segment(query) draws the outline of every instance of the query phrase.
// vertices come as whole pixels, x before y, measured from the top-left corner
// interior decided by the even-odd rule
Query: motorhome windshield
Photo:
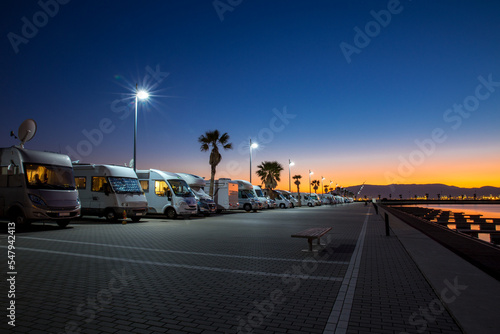
[[[243,194],[242,198],[255,198],[254,194],[249,190],[241,190],[242,196]]]
[[[256,194],[257,194],[258,197],[265,197],[261,189],[254,189]]]
[[[167,180],[170,184],[172,189],[176,196],[185,197],[194,197],[194,195],[191,190],[187,184],[184,180],[172,179],[174,180]]]
[[[53,189],[72,190],[76,189],[72,167],[67,167],[52,165],[44,165],[32,163],[25,163],[24,167],[26,178],[28,188],[35,189]]]
[[[117,177],[109,177],[108,179],[111,186],[115,193],[142,193],[142,189],[138,180],[138,179],[133,178]]]

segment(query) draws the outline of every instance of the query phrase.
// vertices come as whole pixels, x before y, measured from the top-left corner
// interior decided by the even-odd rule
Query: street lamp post
[[[249,147],[250,153],[250,184],[252,181],[252,171],[251,173],[252,167],[252,148],[257,148],[258,146],[258,144],[256,143],[252,143],[252,142],[251,138],[249,142],[250,144],[250,149]]]
[[[291,162],[289,158],[289,192],[291,192],[291,178],[290,167],[293,166],[294,166],[294,162]]]
[[[321,182],[322,192],[322,196],[324,193],[323,180],[325,180],[325,179],[323,176]]]
[[[133,159],[134,173],[136,170],[137,162],[136,158],[136,154],[137,128],[137,122],[138,104],[138,100],[144,100],[148,98],[149,96],[148,92],[143,90],[138,90],[138,86],[136,83],[135,107],[134,130],[134,146]]]
[[[311,194],[311,175],[314,174],[310,169],[309,172],[309,184],[310,196]]]

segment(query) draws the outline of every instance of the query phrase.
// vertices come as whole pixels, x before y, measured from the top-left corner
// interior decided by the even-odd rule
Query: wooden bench
[[[328,232],[333,228],[329,227],[323,227],[321,228],[311,228],[291,235],[291,237],[302,238],[307,238],[308,240],[309,250],[307,251],[311,252],[313,251],[313,247],[312,243],[313,239],[317,239],[317,245],[321,247],[320,238]]]

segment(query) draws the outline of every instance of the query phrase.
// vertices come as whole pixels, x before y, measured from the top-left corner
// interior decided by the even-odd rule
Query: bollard
[[[389,223],[389,218],[387,213],[384,213],[385,220],[385,224],[386,236],[390,236]]]

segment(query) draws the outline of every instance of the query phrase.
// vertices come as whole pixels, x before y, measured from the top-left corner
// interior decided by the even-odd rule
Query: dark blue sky
[[[64,152],[87,162],[124,164],[131,160],[133,149],[133,90],[136,82],[142,87],[153,87],[151,100],[140,104],[138,122],[138,168],[153,168],[209,176],[208,153],[199,152],[198,136],[209,130],[217,129],[230,135],[236,149],[225,153],[218,169],[222,176],[248,179],[248,138],[262,145],[253,154],[253,170],[263,160],[277,160],[285,166],[284,182],[288,180],[288,158],[295,162],[292,172],[307,178],[308,169],[316,171],[312,179],[321,177],[346,186],[367,182],[371,184],[440,182],[465,186],[500,185],[498,174],[500,158],[500,83],[500,12],[500,5],[494,1],[231,1],[235,6],[219,15],[212,1],[60,1],[6,1],[0,4],[2,24],[1,63],[2,118],[0,136],[3,147],[17,143],[9,135],[26,118],[36,119],[38,126],[37,135],[26,147]],[[453,111],[453,105],[467,104],[468,110]],[[355,52],[346,57],[346,44]],[[220,0],[219,6],[230,6],[228,0]],[[37,34],[28,28],[36,23]]]

